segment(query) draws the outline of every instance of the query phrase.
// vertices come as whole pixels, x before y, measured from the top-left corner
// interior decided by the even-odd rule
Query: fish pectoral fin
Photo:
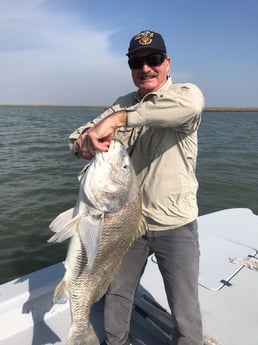
[[[71,217],[73,213],[73,209],[64,212],[55,218],[49,226],[50,230],[55,233],[48,241],[49,243],[56,242],[61,242],[73,236],[74,232],[75,232],[80,219],[80,216],[78,215],[72,218]]]
[[[81,217],[78,227],[80,238],[85,249],[85,250],[87,257],[87,269],[89,270],[92,268],[97,252],[102,231],[103,224],[104,220],[104,214],[100,213],[97,217],[92,217],[88,216],[86,217]]]
[[[65,304],[68,300],[68,292],[67,292],[65,280],[62,280],[57,286],[54,293],[53,300],[53,304]]]
[[[73,219],[74,215],[74,208],[69,209],[61,213],[50,223],[49,228],[50,228],[52,232],[59,232],[69,221]]]

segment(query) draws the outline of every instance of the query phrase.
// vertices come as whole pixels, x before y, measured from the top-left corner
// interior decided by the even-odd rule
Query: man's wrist
[[[126,110],[122,110],[117,112],[116,112],[111,115],[113,118],[114,122],[114,126],[115,128],[126,127],[127,123],[127,112]]]

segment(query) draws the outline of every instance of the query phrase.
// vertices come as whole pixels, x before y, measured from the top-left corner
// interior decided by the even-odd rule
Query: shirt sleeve
[[[200,121],[200,116],[204,106],[204,98],[202,93],[196,85],[189,83],[184,84],[173,84],[166,90],[150,93],[145,96],[141,101],[134,106],[127,108],[128,114],[127,123],[128,127],[136,127],[145,125],[151,127],[170,127],[177,131],[188,132],[196,130]]]

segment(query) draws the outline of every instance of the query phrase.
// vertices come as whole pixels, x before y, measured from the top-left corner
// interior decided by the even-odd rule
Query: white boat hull
[[[258,241],[258,217],[247,209],[230,209],[199,217],[199,228],[201,255],[199,292],[203,317],[204,333],[207,337],[207,344],[238,345],[258,345],[258,273],[246,267],[235,265],[229,262],[228,257],[245,257],[249,255],[257,257]],[[65,345],[66,338],[70,324],[70,317],[69,304],[52,306],[52,298],[54,289],[63,276],[64,270],[63,264],[60,263],[24,276],[0,286],[0,322],[1,326],[0,339],[0,345],[38,345],[59,344]],[[168,306],[162,280],[154,257],[150,257],[144,274],[137,292],[132,322],[133,345],[164,345],[169,343],[171,326]],[[94,306],[92,314],[92,321],[100,340],[104,340],[103,319],[103,299]]]

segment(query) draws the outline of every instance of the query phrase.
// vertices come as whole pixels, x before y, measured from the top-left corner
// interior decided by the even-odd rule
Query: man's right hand
[[[77,140],[75,146],[75,150],[76,154],[78,157],[79,158],[81,157],[87,160],[89,160],[93,158],[95,154],[95,152],[93,148],[92,149],[91,140],[86,132],[88,131],[84,131]]]
[[[100,121],[94,126],[88,129],[80,135],[76,142],[75,147],[75,152],[77,152],[78,157],[82,157],[89,160],[95,155],[95,150],[101,151],[103,152],[108,151],[110,142],[114,138],[116,129],[120,127],[125,127],[127,122],[127,112],[124,110],[122,110],[111,114]]]

